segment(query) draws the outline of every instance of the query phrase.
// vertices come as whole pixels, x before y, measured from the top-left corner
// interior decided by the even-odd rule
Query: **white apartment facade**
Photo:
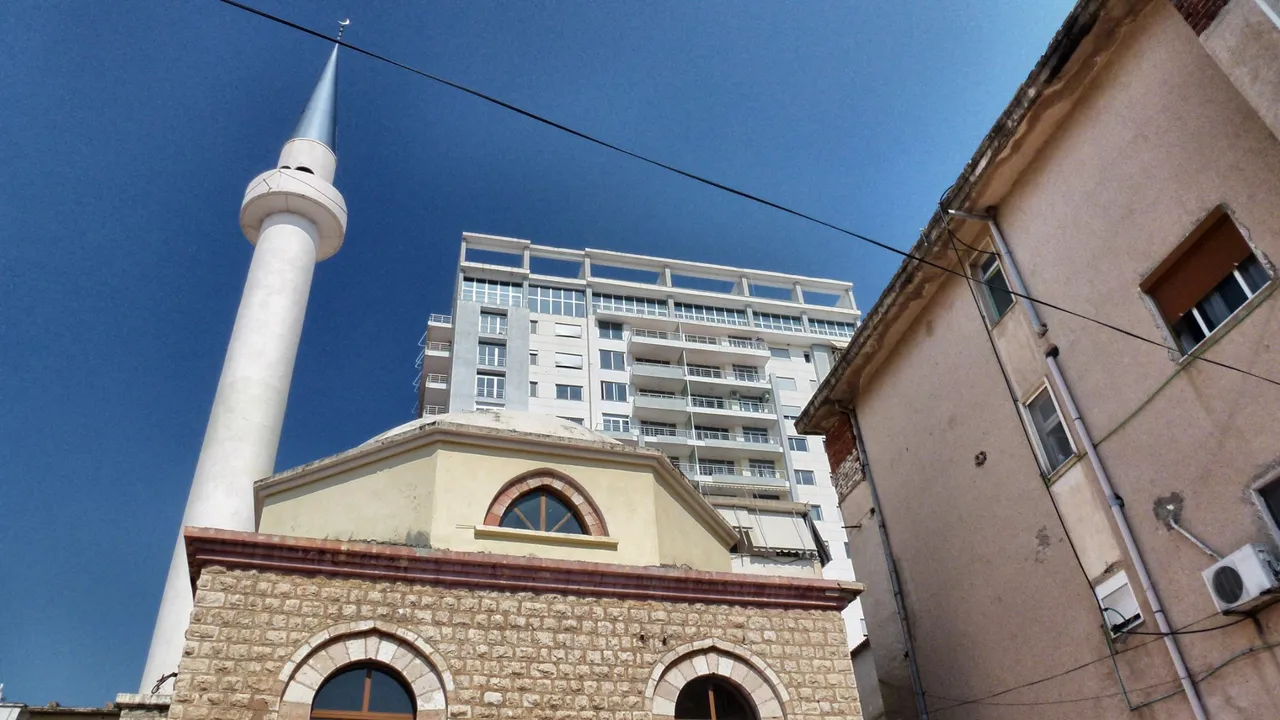
[[[581,251],[535,245],[524,240],[467,233],[463,235],[452,315],[431,315],[420,358],[418,414],[430,415],[492,407],[548,414],[577,422],[620,440],[661,449],[742,534],[753,550],[734,558],[742,572],[812,575],[819,566],[824,578],[855,579],[822,437],[797,435],[793,423],[855,329],[859,318],[851,283],[591,249]],[[864,637],[861,607],[855,602],[844,612],[851,645]]]

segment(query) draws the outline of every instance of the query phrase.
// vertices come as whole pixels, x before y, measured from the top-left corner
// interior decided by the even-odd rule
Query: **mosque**
[[[250,182],[241,210],[241,227],[255,249],[203,443],[139,693],[122,695],[107,716],[143,720],[433,720],[447,718],[579,718],[849,719],[861,717],[841,612],[862,590],[855,582],[732,572],[741,536],[660,451],[629,445],[566,420],[533,413],[487,410],[434,415],[394,428],[354,448],[277,474],[273,470],[314,264],[336,253],[344,238],[348,210],[334,185],[338,46],[334,47],[300,122],[274,166]]]

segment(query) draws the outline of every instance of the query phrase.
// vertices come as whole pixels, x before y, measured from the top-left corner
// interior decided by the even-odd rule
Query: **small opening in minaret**
[[[315,174],[310,168],[303,166],[299,166],[295,168],[298,171],[305,172],[309,174]]]

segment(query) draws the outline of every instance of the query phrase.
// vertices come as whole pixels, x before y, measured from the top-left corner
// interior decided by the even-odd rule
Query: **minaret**
[[[240,213],[241,230],[255,247],[181,525],[248,531],[256,530],[252,483],[273,473],[289,390],[315,264],[335,254],[343,242],[347,220],[345,200],[332,184],[336,168],[335,150],[337,54],[336,44],[296,128],[282,150],[275,168],[256,177],[245,192]],[[140,692],[147,693],[164,676],[177,671],[194,602],[181,532],[173,555],[142,680]]]

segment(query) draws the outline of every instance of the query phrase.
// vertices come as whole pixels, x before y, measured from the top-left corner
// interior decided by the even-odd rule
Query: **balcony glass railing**
[[[663,340],[709,346],[727,347],[731,348],[767,351],[768,347],[766,343],[742,338],[711,336],[634,328],[632,328],[632,338]]]
[[[776,469],[764,468],[754,468],[742,469],[735,466],[715,463],[680,463],[676,466],[688,477],[699,476],[724,477],[746,477],[780,479],[784,478],[782,472]]]
[[[755,401],[746,401],[703,396],[689,396],[689,405],[694,408],[724,410],[763,414],[774,414],[774,408],[772,404]]]

